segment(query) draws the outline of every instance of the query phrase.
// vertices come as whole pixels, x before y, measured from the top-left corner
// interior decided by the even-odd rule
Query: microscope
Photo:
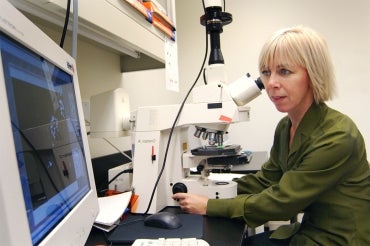
[[[244,105],[260,94],[263,87],[262,83],[259,79],[255,80],[247,74],[232,83],[227,83],[224,68],[224,62],[220,46],[220,34],[223,30],[224,25],[231,23],[232,15],[222,11],[222,0],[214,1],[205,1],[204,8],[205,13],[200,19],[201,24],[205,26],[209,37],[211,46],[209,62],[205,70],[207,80],[205,85],[194,87],[192,94],[192,102],[179,105],[168,105],[141,107],[131,114],[133,176],[132,186],[134,191],[139,197],[132,209],[132,213],[155,213],[168,206],[177,206],[177,202],[171,198],[173,193],[186,192],[205,195],[211,198],[234,198],[237,194],[237,185],[234,181],[213,180],[209,179],[210,171],[220,169],[230,169],[234,165],[247,164],[248,156],[241,149],[239,144],[224,145],[224,138],[230,124],[249,120],[249,107]]]

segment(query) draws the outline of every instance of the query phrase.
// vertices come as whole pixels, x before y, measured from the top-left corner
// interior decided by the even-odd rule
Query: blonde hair
[[[289,28],[280,30],[273,35],[270,40],[266,42],[261,51],[259,59],[259,67],[260,73],[274,63],[278,61],[286,61],[302,67],[306,69],[312,86],[315,102],[318,103],[332,99],[335,93],[335,79],[332,62],[330,57],[328,48],[325,40],[317,32],[307,27],[299,26]]]

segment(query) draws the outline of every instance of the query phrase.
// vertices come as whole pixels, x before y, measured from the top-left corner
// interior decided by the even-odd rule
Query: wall
[[[90,96],[119,87],[121,84],[120,59],[120,55],[116,52],[100,45],[79,37],[77,44],[77,57],[76,61],[77,65],[77,70],[82,100],[89,101]],[[62,28],[47,24],[36,19],[32,19],[43,31],[57,43],[59,44],[62,33]],[[64,44],[64,49],[71,55],[71,42],[70,33],[68,33]]]
[[[122,74],[120,70],[120,54],[113,50],[83,38],[80,35],[78,39],[77,56],[77,66],[82,102],[89,102],[91,96],[120,87],[124,88],[128,93],[130,97],[130,108],[133,110],[140,106],[154,105],[173,104],[178,103],[180,93],[166,90],[165,87],[165,69],[159,69],[125,73]],[[90,149],[92,157],[97,157],[115,153],[118,151],[104,140],[99,138],[89,138]],[[45,22],[31,16],[27,16],[58,44],[60,41],[62,28]],[[129,138],[109,138],[110,142],[122,150],[129,150],[131,147]],[[64,45],[64,49],[71,55],[71,40],[70,33],[68,33]],[[89,120],[88,115],[90,114],[85,114],[87,122]]]
[[[133,72],[122,73],[122,86],[129,95],[130,97],[130,106],[131,110],[134,110],[141,106],[149,106],[171,104],[177,104],[180,100],[180,93],[172,91],[166,90],[165,83],[165,69],[156,69],[152,70]]]
[[[230,82],[249,71],[255,78],[259,76],[257,67],[259,51],[265,41],[275,30],[285,27],[301,24],[309,26],[317,30],[326,37],[332,56],[336,72],[337,82],[337,97],[328,104],[350,116],[356,123],[360,129],[365,139],[368,152],[370,154],[370,129],[368,125],[370,121],[369,107],[370,103],[370,85],[369,81],[370,67],[368,60],[370,56],[370,1],[366,0],[349,1],[343,0],[303,0],[299,1],[291,0],[272,1],[268,0],[226,1],[226,12],[233,14],[233,22],[225,27],[221,37],[221,48],[224,56],[227,74]],[[205,34],[204,27],[199,24],[199,18],[203,13],[201,0],[193,1],[186,1],[176,0],[179,70],[182,94],[189,88],[199,70],[205,51]],[[232,125],[230,129],[230,140],[236,143],[240,143],[245,148],[252,150],[269,150],[272,143],[273,133],[277,122],[284,114],[278,112],[263,92],[263,95],[251,102],[251,121],[243,123]]]

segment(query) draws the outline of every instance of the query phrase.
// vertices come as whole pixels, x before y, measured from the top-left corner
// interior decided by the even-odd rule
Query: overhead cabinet
[[[152,59],[157,62],[161,63],[165,62],[164,42],[165,38],[165,34],[155,27],[125,0],[78,0],[78,15],[79,17],[78,34],[100,43],[132,58],[137,58],[144,57],[146,61]],[[67,6],[67,0],[11,0],[15,6],[22,10],[49,22],[62,26],[63,24]],[[70,19],[72,21],[72,13]]]

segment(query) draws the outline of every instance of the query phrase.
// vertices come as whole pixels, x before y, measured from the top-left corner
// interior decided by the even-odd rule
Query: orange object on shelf
[[[152,24],[173,40],[175,40],[175,32],[170,28],[162,22],[156,17],[153,14],[153,20]]]
[[[155,2],[150,1],[146,1],[141,4],[147,8],[147,10],[151,11],[152,17],[152,22],[154,26],[160,30],[165,34],[171,38],[173,40],[175,40],[175,26],[171,20],[168,17],[155,3]]]
[[[134,0],[124,0],[128,3],[139,12],[150,22],[152,23],[152,16],[151,11],[146,8],[141,2],[142,1]]]
[[[153,17],[155,17],[159,20],[158,21],[162,22],[162,23],[173,31],[175,31],[175,26],[173,23],[163,11],[159,8],[155,2],[151,1],[145,1],[141,4],[143,5],[149,10],[152,12]]]
[[[152,23],[152,25],[158,29],[170,38],[172,39],[170,40],[175,40],[175,27],[173,23],[168,17],[164,11],[159,7],[158,7],[156,3],[152,1],[127,0],[124,0],[145,17],[148,22]]]

